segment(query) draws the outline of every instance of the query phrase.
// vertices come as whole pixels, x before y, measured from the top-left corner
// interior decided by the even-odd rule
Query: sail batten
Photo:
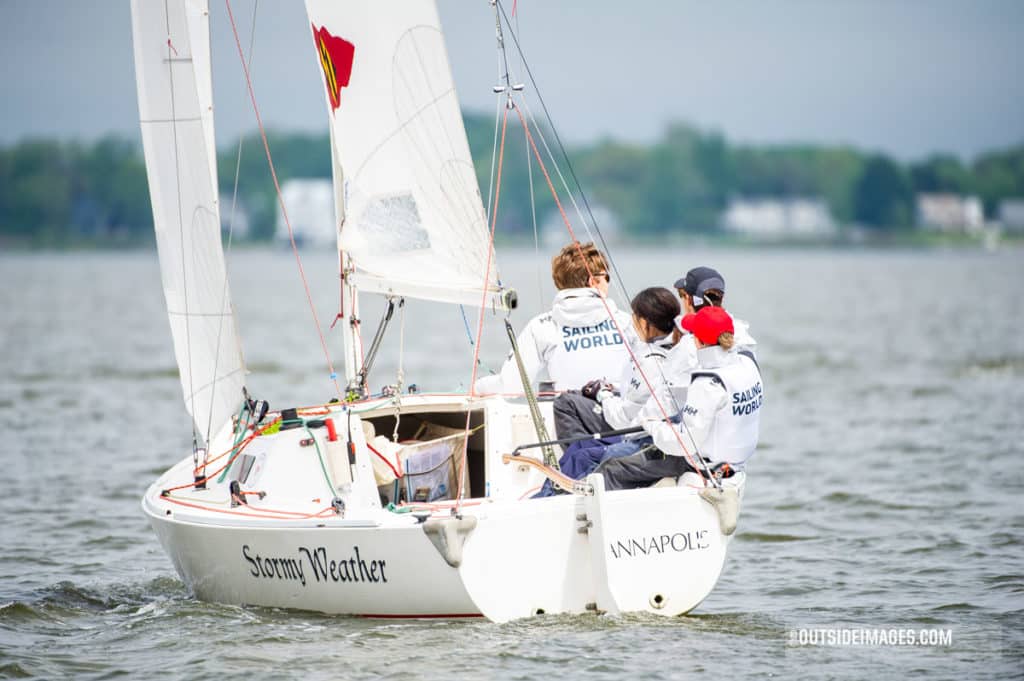
[[[228,288],[220,234],[207,0],[132,0],[132,21],[139,113],[163,287],[185,402],[200,440],[205,442],[225,425],[237,411],[243,398],[245,370]]]
[[[502,303],[486,219],[435,3],[409,0],[369,3],[339,3],[326,0],[307,0],[307,10],[326,95],[335,172],[334,176],[339,213],[338,246],[352,264],[352,280],[363,291],[471,305]]]

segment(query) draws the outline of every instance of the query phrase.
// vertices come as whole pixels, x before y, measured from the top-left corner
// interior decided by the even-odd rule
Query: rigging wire
[[[493,0],[504,18],[507,25],[517,51],[521,58],[527,75],[547,120],[571,177],[580,195],[592,223],[597,234],[603,250],[607,257],[612,270],[624,294],[628,293],[620,273],[611,256],[606,242],[597,224],[588,200],[555,126],[551,116],[524,54],[516,33],[512,28],[503,6],[501,0]],[[559,167],[555,163],[556,171]]]
[[[240,168],[244,139],[244,135],[239,135],[236,165],[234,176],[231,206],[228,224],[228,231],[224,262],[225,269],[224,280],[221,293],[221,300],[218,309],[223,312],[228,295],[229,278],[228,273],[228,266],[233,240],[233,231],[235,224]],[[218,330],[215,348],[212,387],[209,413],[207,423],[206,441],[208,446],[211,434],[214,402],[212,398],[216,394],[217,378],[224,321],[224,317],[220,316],[218,324]],[[254,50],[256,22],[259,0],[254,0],[247,62],[251,73]],[[210,450],[207,445],[204,461]],[[243,351],[238,342],[239,355]]]
[[[527,62],[515,31],[505,12],[500,0],[493,0],[493,4],[499,9],[504,19],[530,81],[540,103],[559,149],[600,241],[609,264],[626,299],[630,299],[623,280],[604,239],[571,161],[562,142]],[[577,250],[581,248],[578,240],[559,200],[521,110],[515,106],[529,144],[532,148],[572,240],[576,244]],[[591,234],[589,228],[543,134],[523,97],[523,103],[540,139],[569,198],[579,215],[588,234]],[[631,360],[644,381],[665,421],[669,421],[668,414],[655,393],[649,379],[640,367],[639,363],[631,347],[626,343],[626,348]],[[707,467],[699,453],[693,459],[681,438],[681,433],[672,429],[676,438],[692,467],[704,478],[697,464]],[[606,301],[602,298],[610,317],[621,335],[625,336],[617,321],[611,313]],[[670,389],[668,395],[676,412],[681,410],[675,395]],[[663,385],[670,385],[660,364],[657,368]],[[716,486],[720,484],[708,471],[708,476]],[[679,420],[683,427],[690,434],[685,422]]]
[[[477,337],[478,341],[482,337],[484,317],[487,307],[486,303],[489,290],[488,284],[492,261],[497,212],[499,204],[503,164],[509,107],[506,107],[503,117],[495,186],[495,192],[489,239],[489,245],[484,277],[482,284],[482,296],[478,318]],[[468,459],[469,433],[471,422],[472,412],[467,407],[465,430],[467,434],[463,447],[463,451],[459,474],[457,504],[455,508],[456,514],[461,507],[466,467]],[[474,353],[469,389],[469,397],[475,396],[475,385],[479,361],[480,343],[476,342]]]
[[[336,373],[316,310],[298,251],[291,222],[285,204],[269,147],[266,132],[259,111],[249,70],[245,63],[245,59],[231,6],[230,0],[225,1],[237,49],[242,63],[249,95],[257,122],[277,197],[288,232],[292,248],[314,322],[330,373],[329,376],[335,387],[339,398],[344,398]]]
[[[543,272],[541,265],[540,247],[533,173],[533,161],[528,142],[524,136],[525,151],[528,179],[529,197],[531,212],[531,219],[534,241],[534,252],[535,272],[538,296],[538,305],[542,305],[544,297]],[[516,11],[516,4],[514,0],[512,11],[512,15],[516,23],[516,31],[519,32],[519,17]],[[519,52],[520,71],[523,71],[523,55]]]
[[[519,117],[521,123],[530,143],[537,161],[555,201],[556,205],[575,244],[581,259],[590,276],[594,275],[587,261],[582,252],[582,248],[573,231],[570,223],[541,157],[526,120],[519,108],[513,105]],[[637,366],[639,374],[644,381],[665,421],[670,422],[669,415],[659,400],[649,379],[641,369],[639,363],[629,343],[623,343],[633,363]],[[685,456],[693,469],[704,479],[704,475],[698,464],[703,465],[703,460],[699,455],[693,456],[682,440],[681,433],[672,428],[672,430]],[[613,314],[606,298],[602,295],[600,298],[609,316],[620,335],[625,339],[626,335]]]

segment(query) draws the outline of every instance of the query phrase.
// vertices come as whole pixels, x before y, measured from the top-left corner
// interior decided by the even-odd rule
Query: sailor
[[[551,310],[534,317],[517,337],[517,343],[526,373],[534,389],[538,388],[538,380],[544,372],[553,383],[556,390],[578,389],[596,374],[617,379],[621,374],[628,358],[623,333],[630,333],[630,319],[608,296],[610,277],[605,256],[592,244],[574,242],[562,248],[552,261],[552,278],[558,291]],[[474,387],[477,394],[522,394],[523,388],[516,360],[510,354],[499,374],[478,378]]]
[[[704,265],[692,269],[673,283],[680,298],[683,315],[693,314],[708,306],[723,307],[725,292],[725,278],[715,269]],[[665,391],[658,394],[666,409],[670,408],[674,411],[686,401],[686,392],[690,384],[690,374],[697,366],[697,349],[688,332],[677,330],[676,334],[682,337],[669,354],[664,367],[664,374],[670,377],[669,384],[663,386]],[[735,347],[755,353],[756,341],[750,334],[748,322],[733,317]],[[650,418],[660,414],[661,410],[657,404],[651,403],[643,409]]]
[[[680,302],[670,290],[658,286],[641,290],[631,301],[632,317],[631,324],[635,334],[630,334],[632,356],[628,358],[628,372],[623,376],[620,395],[614,392],[608,380],[597,378],[587,383],[580,392],[566,392],[556,398],[553,405],[557,438],[583,437],[590,434],[632,426],[641,409],[651,396],[651,385],[661,381],[661,365],[674,343],[673,335],[674,319],[680,312]]]
[[[692,334],[678,325],[682,317],[675,319],[672,348],[653,376],[644,372],[653,391],[634,419],[635,424],[645,421],[660,420],[677,413],[686,402],[692,372],[698,368],[697,348]],[[690,270],[674,284],[679,296],[683,315],[694,314],[707,307],[723,307],[725,292],[725,278],[716,270],[710,267],[700,266]],[[652,444],[650,437],[644,434],[626,436],[624,441],[612,444],[602,453],[601,461],[631,455]],[[748,331],[748,323],[733,317],[734,331],[734,342],[737,349],[753,352],[756,342]]]
[[[675,477],[694,469],[689,460],[701,456],[709,468],[731,472],[741,470],[756,448],[763,395],[763,384],[756,361],[748,350],[741,350],[736,343],[734,321],[722,307],[705,306],[700,311],[683,316],[679,322],[681,329],[692,334],[697,349],[698,367],[692,374],[686,402],[680,413],[681,424],[657,419],[646,420],[644,427],[653,440],[653,446],[628,456],[607,460],[599,469],[604,477],[606,489],[615,490],[648,486],[664,477]]]

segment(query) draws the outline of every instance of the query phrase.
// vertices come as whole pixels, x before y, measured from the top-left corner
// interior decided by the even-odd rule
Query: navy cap
[[[703,304],[703,295],[707,290],[716,289],[725,292],[725,280],[719,272],[709,267],[697,267],[689,271],[686,276],[675,281],[675,288],[683,290],[695,298],[695,304]]]

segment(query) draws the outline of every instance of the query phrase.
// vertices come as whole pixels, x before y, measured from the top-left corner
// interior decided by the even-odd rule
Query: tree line
[[[568,149],[570,163],[556,159],[567,178],[578,177],[591,204],[602,204],[617,215],[628,237],[657,237],[677,232],[711,234],[719,230],[719,216],[732,197],[821,197],[840,224],[858,224],[881,233],[913,229],[915,193],[947,192],[980,196],[987,217],[994,217],[1000,199],[1024,196],[1024,144],[980,155],[968,164],[951,155],[937,155],[910,163],[844,146],[730,144],[725,136],[674,123],[652,144],[633,144],[609,139]],[[0,149],[0,244],[55,246],[138,244],[152,242],[152,221],[144,163],[138,142],[112,136],[90,144],[33,139]],[[263,240],[273,237],[278,203],[260,141],[253,134],[230,145],[218,152],[219,181],[223,195],[232,196],[238,168],[238,200],[249,216],[252,239]],[[531,182],[539,217],[554,209],[554,202],[536,163],[529,163],[524,134],[510,121],[506,145],[498,229],[507,240],[532,235]],[[270,133],[269,141],[279,179],[331,176],[331,162],[328,135]],[[466,128],[485,203],[493,151],[494,121],[486,116],[466,114]],[[544,133],[555,155],[559,154],[550,130]]]

